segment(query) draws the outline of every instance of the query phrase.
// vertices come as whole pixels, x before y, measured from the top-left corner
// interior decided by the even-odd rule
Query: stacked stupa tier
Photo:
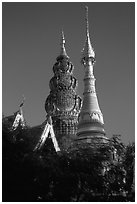
[[[61,52],[59,56],[57,58],[57,62],[54,64],[53,69],[54,75],[51,79],[49,84],[50,88],[50,93],[46,101],[45,106],[45,107],[47,114],[51,115],[53,122],[53,126],[55,134],[58,140],[59,140],[64,143],[66,140],[66,143],[73,138],[74,138],[77,132],[77,128],[78,114],[79,114],[82,103],[81,99],[76,93],[76,89],[78,84],[77,80],[73,75],[73,71],[74,67],[72,63],[71,63],[67,54],[64,46],[65,42],[63,33],[62,32],[61,47]]]

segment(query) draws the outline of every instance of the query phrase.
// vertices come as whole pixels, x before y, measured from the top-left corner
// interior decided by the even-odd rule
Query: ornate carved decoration
[[[46,100],[45,104],[45,108],[46,112],[52,116],[54,130],[56,135],[63,135],[76,134],[77,129],[76,124],[77,126],[77,120],[82,104],[82,99],[76,93],[76,91],[78,83],[77,79],[72,75],[74,67],[72,63],[70,62],[69,57],[63,54],[61,54],[61,55],[57,57],[57,62],[54,64],[53,69],[54,75],[51,79],[49,83],[50,90],[51,90],[49,95]],[[63,53],[65,53],[64,50]]]

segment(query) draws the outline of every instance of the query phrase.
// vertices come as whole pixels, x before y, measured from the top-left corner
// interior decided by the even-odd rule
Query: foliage
[[[40,201],[44,202],[49,201],[55,202],[69,201],[67,202],[82,201],[125,201],[134,201],[134,192],[132,192],[133,186],[134,168],[135,146],[134,144],[124,145],[121,141],[120,137],[112,137],[107,145],[97,146],[91,146],[82,144],[78,146],[74,145],[66,151],[63,151],[56,153],[49,139],[46,146],[39,152],[33,152],[34,147],[38,141],[41,134],[41,128],[28,128],[24,130],[20,128],[15,132],[10,131],[10,125],[6,119],[6,125],[3,121],[3,197],[3,201],[10,202],[22,201],[23,202],[33,202]]]

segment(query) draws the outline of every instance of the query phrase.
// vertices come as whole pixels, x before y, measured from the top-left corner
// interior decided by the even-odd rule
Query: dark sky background
[[[2,60],[3,58],[3,70],[2,74],[3,80],[3,100],[2,102],[4,115],[10,115],[17,110],[22,98],[22,93],[27,98],[23,109],[25,118],[28,124],[32,126],[40,124],[45,120],[46,113],[44,108],[44,104],[49,92],[49,81],[53,74],[52,68],[60,51],[60,37],[61,29],[63,28],[66,40],[66,49],[71,61],[74,65],[74,75],[78,80],[79,84],[77,93],[82,97],[84,86],[83,82],[84,72],[84,68],[80,63],[81,53],[85,40],[85,5],[89,6],[89,13],[90,35],[92,44],[96,52],[96,63],[94,67],[94,73],[96,80],[96,89],[101,110],[104,116],[105,128],[108,138],[115,134],[122,134],[122,140],[126,143],[134,141],[134,128],[135,124],[134,115],[135,98],[134,100],[135,64],[135,50],[134,46],[135,42],[135,24],[134,3],[104,3],[80,2],[76,3],[72,2],[62,2],[24,3],[9,3],[3,2],[2,17],[2,27],[3,49]]]

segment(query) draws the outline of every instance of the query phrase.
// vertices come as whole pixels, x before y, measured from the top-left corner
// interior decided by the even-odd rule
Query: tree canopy
[[[61,202],[86,201],[90,202],[95,201],[134,201],[135,198],[134,193],[134,174],[135,144],[133,143],[127,145],[123,144],[119,136],[113,136],[107,145],[93,146],[87,144],[83,144],[79,145],[73,144],[71,148],[57,153],[56,152],[50,139],[48,139],[44,146],[40,151],[36,152],[33,151],[35,144],[37,143],[42,131],[40,127],[34,128],[27,127],[26,129],[18,128],[15,132],[10,131],[10,120],[3,120],[3,166],[3,201],[10,202],[43,201],[41,202],[52,201]]]

